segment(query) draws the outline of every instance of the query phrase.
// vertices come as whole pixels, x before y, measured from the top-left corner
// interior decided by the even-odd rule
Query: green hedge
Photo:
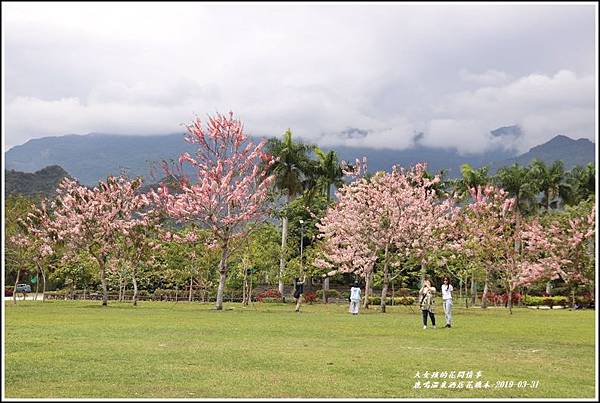
[[[328,298],[340,298],[341,296],[340,292],[336,290],[332,289],[331,290],[327,290],[326,294]],[[321,300],[323,299],[323,290],[321,289],[316,292],[316,296]]]
[[[393,304],[396,305],[412,305],[415,303],[416,299],[415,297],[407,296],[403,297],[397,297],[393,298]],[[380,305],[381,303],[381,297],[369,296],[369,304],[374,305]],[[392,305],[392,298],[387,296],[386,301],[386,305]]]
[[[548,296],[544,297],[527,295],[523,297],[522,301],[525,305],[530,306],[569,306],[569,298],[564,296]]]

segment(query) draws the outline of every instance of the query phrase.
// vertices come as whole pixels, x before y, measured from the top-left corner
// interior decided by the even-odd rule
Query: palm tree
[[[315,146],[314,151],[318,159],[318,164],[319,182],[321,182],[323,194],[327,196],[327,202],[329,203],[331,199],[331,189],[332,185],[338,187],[343,185],[343,174],[339,159],[335,151],[331,150],[327,153],[325,153],[319,148]]]
[[[314,146],[305,144],[301,142],[294,142],[292,139],[292,131],[289,129],[284,133],[282,141],[275,138],[269,139],[266,148],[267,153],[277,158],[277,161],[269,168],[269,174],[275,175],[275,186],[282,194],[286,196],[286,205],[288,205],[311,184],[314,183],[315,163],[310,157],[310,152],[314,150]],[[285,258],[285,252],[287,244],[288,230],[288,216],[284,213],[282,219],[282,235],[279,278],[279,291],[284,299],[284,292],[283,275],[286,263]]]
[[[536,181],[539,189],[544,195],[541,203],[545,208],[547,212],[554,200],[557,196],[563,196],[568,198],[569,188],[568,184],[565,181],[565,174],[564,165],[561,160],[554,161],[551,166],[547,166],[543,160],[535,159],[530,164],[530,170],[532,179]]]
[[[566,176],[568,185],[569,183],[571,190],[567,203],[573,205],[577,204],[583,200],[587,200],[591,196],[595,194],[595,168],[593,163],[588,163],[585,167],[579,166],[574,166]]]
[[[535,208],[534,198],[539,192],[539,188],[529,167],[523,166],[515,163],[512,165],[499,169],[494,179],[497,185],[509,193],[509,195],[515,198],[516,215],[515,230],[518,234],[520,230],[521,220],[523,213]],[[515,242],[515,253],[521,253],[521,244],[518,238]],[[509,291],[509,298],[508,305],[512,309],[511,291]]]
[[[462,199],[466,198],[469,194],[470,189],[480,186],[484,186],[490,183],[491,179],[488,174],[489,172],[489,166],[485,166],[480,168],[475,169],[469,164],[466,163],[461,166],[461,170],[462,178],[458,178],[453,181],[454,189],[458,196]]]
[[[513,165],[501,168],[498,170],[494,179],[496,185],[502,188],[509,193],[509,195],[515,198],[516,212],[520,215],[535,208],[534,198],[539,191],[539,188],[535,180],[534,175],[528,167],[519,165],[518,163],[514,163]]]

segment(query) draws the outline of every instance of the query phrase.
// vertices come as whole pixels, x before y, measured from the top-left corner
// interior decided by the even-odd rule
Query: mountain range
[[[84,185],[93,185],[110,174],[117,175],[125,171],[131,177],[140,175],[144,177],[147,184],[155,182],[163,176],[159,163],[164,160],[176,160],[181,153],[186,151],[193,153],[194,147],[183,140],[183,134],[171,134],[150,136],[102,134],[93,133],[86,135],[71,135],[34,139],[10,149],[5,153],[5,169],[26,173],[32,173],[53,165],[58,165]],[[409,149],[400,150],[365,148],[338,146],[334,148],[340,158],[351,163],[357,158],[367,157],[369,171],[390,170],[393,165],[409,166],[419,162],[427,162],[429,172],[446,171],[449,178],[460,176],[460,166],[465,162],[477,167],[489,164],[492,172],[503,166],[516,162],[524,166],[536,157],[548,163],[558,160],[563,160],[566,170],[575,165],[584,165],[590,162],[595,163],[595,143],[583,138],[575,140],[563,135],[559,135],[545,143],[534,147],[524,154],[518,155],[513,151],[501,148],[480,154],[462,155],[455,150],[429,147],[418,145]],[[495,135],[500,136],[508,132],[514,134],[515,128],[499,128]],[[21,175],[19,181],[27,181],[26,176]],[[15,186],[13,181],[10,186]]]

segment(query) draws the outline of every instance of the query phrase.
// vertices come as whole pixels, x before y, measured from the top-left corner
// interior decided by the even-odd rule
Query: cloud
[[[290,127],[296,136],[324,145],[366,146],[401,149],[414,146],[416,133],[423,132],[418,143],[441,147],[454,147],[463,152],[479,152],[498,145],[522,149],[548,139],[559,132],[575,137],[594,138],[595,8],[578,5],[478,5],[346,4],[270,4],[242,5],[186,3],[136,5],[132,3],[54,4],[3,3],[5,42],[5,146],[12,146],[38,136],[99,132],[130,134],[176,133],[197,114],[202,118],[208,113],[235,111],[251,134],[277,136]],[[524,135],[509,141],[492,137],[489,131],[518,123]],[[367,135],[347,136],[349,127]]]
[[[557,134],[566,134],[575,138],[583,137],[593,139],[595,131],[595,78],[591,76],[580,77],[570,71],[562,70],[551,76],[533,74],[516,79],[503,86],[489,87],[482,87],[472,91],[463,91],[446,96],[443,101],[434,107],[435,113],[439,118],[431,120],[421,143],[429,146],[455,147],[464,152],[476,152],[492,148],[499,145],[509,148],[515,147],[520,151],[525,151],[531,147],[548,140]],[[514,124],[521,128],[522,135],[513,137],[507,141],[506,137],[496,137],[491,135],[490,131],[499,127]]]
[[[478,85],[485,86],[497,85],[506,83],[511,77],[510,75],[505,72],[494,70],[488,70],[482,73],[476,73],[470,72],[466,69],[462,69],[459,73],[460,78],[464,81],[470,83],[474,83]]]

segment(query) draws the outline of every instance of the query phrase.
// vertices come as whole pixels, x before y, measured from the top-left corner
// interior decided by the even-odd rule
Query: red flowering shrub
[[[305,293],[304,294],[304,299],[307,303],[311,303],[315,302],[317,298],[315,292],[310,291]]]
[[[282,300],[282,296],[278,289],[270,289],[257,294],[256,299],[257,301],[262,302],[264,298],[269,298],[275,300]]]
[[[522,295],[520,293],[516,292],[515,292],[513,293],[512,294],[512,301],[513,305],[517,304],[522,299]],[[502,302],[505,304],[507,304],[508,300],[508,294],[506,293],[502,295]]]

